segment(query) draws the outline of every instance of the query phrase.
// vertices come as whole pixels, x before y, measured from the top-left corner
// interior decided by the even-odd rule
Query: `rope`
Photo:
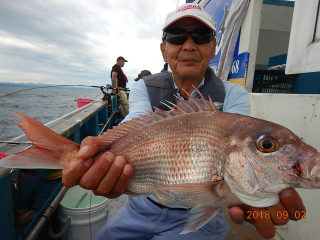
[[[91,213],[92,199],[92,193],[93,193],[91,190],[90,197],[90,202],[89,213],[89,217],[90,231],[90,236],[91,238],[89,239],[92,239],[92,232],[91,217]]]

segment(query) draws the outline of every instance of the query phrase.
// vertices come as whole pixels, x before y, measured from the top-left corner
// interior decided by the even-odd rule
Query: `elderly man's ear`
[[[168,62],[168,60],[165,50],[165,44],[162,42],[160,45],[160,47],[162,54],[164,62]]]

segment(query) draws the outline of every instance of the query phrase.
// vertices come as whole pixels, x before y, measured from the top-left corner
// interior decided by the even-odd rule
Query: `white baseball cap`
[[[169,26],[175,22],[183,18],[187,17],[191,17],[196,19],[200,21],[206,25],[211,29],[214,31],[216,31],[215,25],[212,19],[209,14],[205,12],[203,8],[198,4],[191,3],[187,3],[178,7],[172,12],[171,12],[167,15],[163,29],[162,28],[163,31]]]

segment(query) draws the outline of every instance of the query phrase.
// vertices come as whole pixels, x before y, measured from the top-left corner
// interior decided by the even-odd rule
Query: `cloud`
[[[129,80],[129,88],[141,70],[147,69],[154,73],[159,72],[163,66],[163,62],[160,50],[161,30],[166,14],[177,6],[178,1],[166,0],[159,1],[141,0],[119,0],[115,1],[103,0],[54,0],[50,1],[30,0],[26,1],[14,0],[0,0],[0,82],[27,82],[55,84],[67,84],[104,85],[110,82],[110,71],[118,56],[123,56],[129,60],[123,69]]]

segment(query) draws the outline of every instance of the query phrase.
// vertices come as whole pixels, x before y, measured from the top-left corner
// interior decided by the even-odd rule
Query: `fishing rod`
[[[33,145],[33,143],[31,142],[23,142],[9,141],[4,141],[0,140],[0,145],[1,143],[12,144],[29,144]]]
[[[55,87],[66,86],[82,87],[86,87],[101,88],[99,89],[103,88],[107,88],[102,86],[97,86],[81,85],[50,85],[46,86],[43,86],[30,88],[24,89],[10,93],[6,94],[2,96],[0,96],[0,98],[20,92],[36,89],[43,88]]]
[[[36,89],[42,88],[57,87],[65,86],[80,87],[88,87],[99,88],[105,95],[106,93],[102,90],[105,89],[114,89],[116,88],[112,88],[111,85],[107,84],[107,87],[101,86],[97,86],[81,85],[52,85],[37,87],[24,89],[10,93],[6,94],[2,96],[0,96],[0,98],[20,92]],[[131,91],[127,88],[123,88],[124,91],[128,92]]]

